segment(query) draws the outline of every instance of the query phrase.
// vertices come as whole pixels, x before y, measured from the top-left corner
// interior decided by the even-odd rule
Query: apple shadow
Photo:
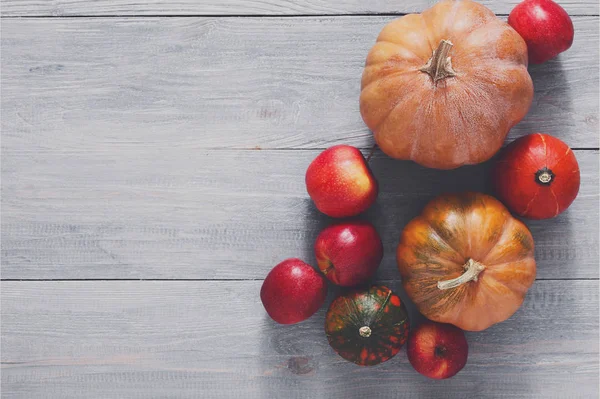
[[[259,341],[259,355],[257,359],[260,372],[257,378],[260,397],[269,398],[279,397],[283,391],[290,397],[301,397],[308,389],[312,389],[316,385],[314,381],[322,378],[320,368],[325,367],[322,362],[328,359],[328,352],[332,351],[331,356],[335,355],[329,346],[324,329],[324,323],[326,311],[330,303],[336,295],[332,290],[328,290],[328,295],[325,303],[318,312],[306,320],[292,325],[284,325],[276,323],[265,312],[261,325],[261,331]]]
[[[258,378],[260,397],[279,397],[283,391],[292,396],[303,396],[303,386],[318,377],[318,372],[321,362],[324,358],[323,354],[330,349],[324,330],[325,315],[330,303],[340,292],[339,288],[328,281],[328,291],[325,303],[313,316],[299,323],[291,325],[282,325],[275,322],[265,313],[262,321],[259,345],[259,358],[261,374]],[[336,219],[330,218],[319,211],[307,194],[302,200],[300,216],[303,221],[300,249],[298,257],[318,270],[314,248],[314,244],[320,231],[330,224],[335,223]]]
[[[331,224],[335,223],[340,220],[332,218],[320,212],[316,207],[314,203],[307,194],[304,200],[304,212],[302,212],[304,223],[304,229],[305,235],[302,244],[302,252],[303,260],[317,268],[316,258],[314,250],[314,245],[318,235],[323,229]]]

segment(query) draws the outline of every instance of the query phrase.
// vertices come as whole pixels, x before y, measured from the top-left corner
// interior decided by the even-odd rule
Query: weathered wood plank
[[[165,148],[150,141],[142,144],[117,142],[79,151],[63,146],[60,136],[54,142],[44,149],[5,149],[2,155],[2,277],[13,279],[120,278],[228,279],[261,278],[278,262],[289,257],[299,257],[314,264],[313,243],[320,230],[332,221],[316,210],[305,189],[304,172],[319,150],[274,150],[262,151],[240,150],[203,150],[178,144]],[[379,271],[379,278],[399,279],[395,264],[395,247],[404,225],[419,213],[426,202],[444,191],[486,190],[488,164],[448,171],[438,171],[390,159],[377,150],[370,164],[381,185],[377,203],[363,216],[375,224],[384,241],[385,255]],[[579,196],[567,212],[552,220],[528,222],[535,239],[539,278],[597,278],[599,254],[599,206],[598,151],[575,151],[582,171],[582,184]]]
[[[143,1],[119,0],[55,0],[51,1],[37,0],[3,0],[1,16],[61,16],[84,15],[299,15],[340,15],[419,12],[434,4],[434,0],[407,0],[403,1],[373,0],[368,1],[356,0],[296,0],[292,1],[270,0],[211,0],[207,1],[181,0],[176,1],[156,0]],[[598,15],[598,3],[592,0],[563,0],[559,3],[572,15]],[[520,0],[480,1],[498,14],[508,14]]]
[[[142,146],[212,148],[323,148],[336,143],[345,143],[369,148],[373,137],[362,121],[358,108],[360,78],[366,55],[383,25],[394,17],[309,18],[129,18],[9,19],[2,22],[2,145],[9,149],[26,148],[38,152],[59,146],[66,151],[85,151],[120,143]],[[576,148],[598,148],[599,17],[574,17],[576,37],[573,47],[556,60],[531,68],[536,94],[531,112],[509,135],[513,138],[538,130],[557,136]]]
[[[323,330],[324,308],[309,320],[294,326],[276,325],[268,319],[259,300],[260,281],[228,282],[6,282],[2,282],[2,396],[8,398],[156,397],[259,398],[275,397],[298,398],[382,398],[399,397],[422,398],[448,397],[507,398],[598,398],[598,281],[537,281],[530,291],[522,308],[510,319],[483,332],[467,334],[470,350],[468,363],[462,372],[450,380],[435,382],[418,375],[408,363],[404,350],[387,363],[371,368],[362,368],[341,359],[328,346]],[[413,323],[418,319],[410,305]],[[393,283],[391,289],[399,289],[399,283]]]

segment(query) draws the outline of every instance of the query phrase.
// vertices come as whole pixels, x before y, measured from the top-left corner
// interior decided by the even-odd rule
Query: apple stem
[[[327,260],[327,267],[323,270],[322,271],[324,275],[326,275],[334,269],[334,267],[333,263],[329,260]]]
[[[449,40],[441,40],[440,44],[433,53],[432,57],[428,61],[423,67],[419,69],[422,72],[428,73],[434,81],[434,84],[443,79],[457,75],[456,74],[452,67],[451,59],[448,55],[453,45]]]
[[[470,258],[463,267],[467,270],[460,276],[453,279],[442,281],[438,281],[437,286],[441,290],[445,290],[457,287],[461,285],[470,281],[478,281],[478,276],[486,267],[482,264]]]
[[[366,159],[366,161],[368,164],[373,155],[375,150],[377,147],[376,143],[375,145],[373,145]]]

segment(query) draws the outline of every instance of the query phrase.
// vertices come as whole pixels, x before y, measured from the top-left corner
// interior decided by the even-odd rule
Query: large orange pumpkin
[[[444,0],[420,14],[409,14],[393,21],[384,27],[368,56],[362,78],[360,109],[364,121],[373,132],[378,145],[389,156],[400,159],[410,159],[429,168],[450,169],[463,165],[480,163],[490,158],[498,151],[510,129],[526,115],[533,99],[533,85],[527,70],[527,46],[519,34],[484,6],[469,0]]]
[[[441,195],[429,203],[421,215],[411,221],[404,229],[397,251],[397,260],[404,288],[421,313],[431,320],[453,324],[465,330],[479,331],[508,318],[521,306],[527,291],[535,279],[536,269],[533,238],[525,225],[513,217],[499,201],[490,196],[477,193]]]

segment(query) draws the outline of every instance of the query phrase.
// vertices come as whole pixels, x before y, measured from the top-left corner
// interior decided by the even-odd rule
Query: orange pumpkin
[[[480,163],[492,157],[500,148],[510,129],[526,115],[533,99],[533,85],[527,69],[527,46],[519,34],[484,6],[469,0],[444,0],[420,14],[409,14],[393,21],[384,27],[368,56],[362,78],[360,109],[364,121],[373,132],[378,145],[389,156],[400,159],[410,159],[429,168],[450,169],[463,165]]]
[[[527,291],[534,282],[536,273],[533,238],[525,225],[513,217],[499,201],[490,196],[478,193],[465,193],[439,196],[428,204],[421,215],[411,221],[404,229],[397,251],[397,261],[405,290],[423,315],[434,321],[453,324],[465,330],[479,331],[508,318],[521,306]]]

